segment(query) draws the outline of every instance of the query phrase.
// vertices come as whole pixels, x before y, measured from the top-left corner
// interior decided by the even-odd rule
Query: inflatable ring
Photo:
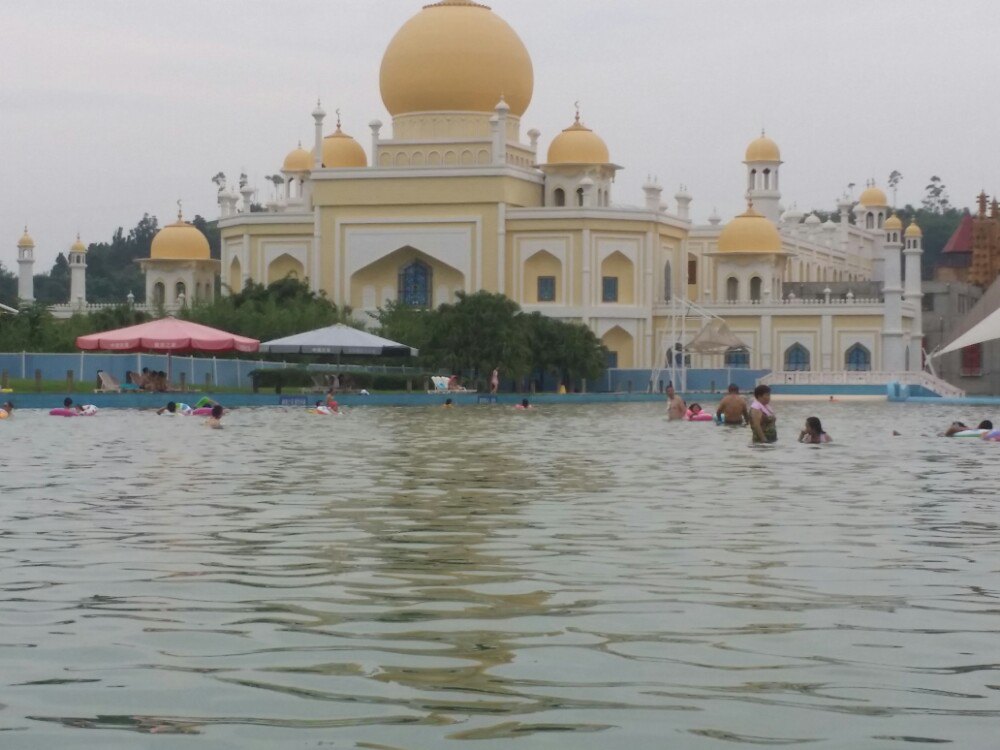
[[[710,421],[714,421],[714,416],[707,412],[701,411],[695,414],[688,410],[685,415],[685,421],[692,421],[701,422]]]
[[[10,414],[6,410],[2,409],[0,409],[0,420],[6,419],[9,418]]]
[[[982,429],[968,429],[953,434],[951,437],[964,438],[980,438],[986,435],[990,431]]]
[[[77,412],[73,409],[63,408],[54,408],[49,411],[49,416],[73,417],[77,416]]]
[[[212,416],[212,407],[200,407],[194,409],[191,413],[192,416]]]

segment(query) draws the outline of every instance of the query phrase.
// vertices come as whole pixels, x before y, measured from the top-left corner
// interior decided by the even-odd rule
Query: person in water
[[[667,388],[666,392],[667,398],[667,412],[668,420],[683,420],[687,409],[684,401],[675,391],[671,383]]]
[[[160,415],[166,412],[172,415],[180,414],[183,415],[189,415],[193,409],[189,405],[182,403],[178,403],[170,400],[165,406],[157,410],[157,415]]]
[[[768,444],[777,442],[776,421],[776,416],[770,405],[771,399],[771,388],[766,385],[758,385],[754,391],[754,400],[750,407],[750,424],[753,435],[753,444]]]
[[[691,404],[686,414],[690,413],[690,418],[698,416],[702,411],[701,405],[695,402]]]
[[[819,417],[811,416],[806,419],[805,425],[799,436],[799,442],[803,443],[820,444],[832,442],[832,438],[824,431]]]
[[[5,419],[9,417],[12,413],[14,409],[14,406],[12,402],[8,400],[3,403],[0,407],[0,419]]]
[[[716,420],[723,424],[734,426],[742,426],[749,423],[750,416],[746,401],[740,394],[737,384],[731,384],[726,395],[721,400],[716,411]]]
[[[451,408],[454,406],[453,401],[451,398],[447,398],[445,402],[444,403],[444,408]]]
[[[204,424],[208,427],[214,429],[222,429],[221,420],[223,413],[223,407],[219,404],[215,404],[212,408],[210,417],[206,419]]]
[[[521,403],[515,406],[516,409],[521,410],[529,410],[533,408],[530,404],[529,400],[527,398],[523,398]]]
[[[65,397],[63,403],[63,408],[68,409],[74,408],[73,407],[73,401],[70,397]]]
[[[333,413],[339,412],[339,404],[335,398],[334,395],[333,389],[329,389],[326,394],[326,405],[329,410]]]

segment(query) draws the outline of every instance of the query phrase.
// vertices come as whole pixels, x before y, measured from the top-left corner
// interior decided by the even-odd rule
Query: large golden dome
[[[152,241],[150,257],[155,260],[210,260],[210,245],[204,234],[193,225],[184,221],[179,211],[177,222],[166,226],[157,232]]]
[[[324,138],[322,148],[322,163],[325,168],[364,168],[368,166],[367,155],[359,143],[352,137],[342,132],[338,119],[337,130]]]
[[[780,152],[779,148],[775,141],[765,135],[763,131],[761,135],[749,144],[745,153],[745,162],[751,162],[768,161],[770,162],[781,161]]]
[[[861,195],[858,202],[863,206],[868,207],[884,207],[888,206],[886,194],[872,183],[871,183]]]
[[[576,164],[601,165],[610,163],[610,155],[606,144],[598,135],[581,123],[578,114],[574,124],[562,131],[549,145],[547,163],[552,164]]]
[[[35,248],[35,243],[32,237],[29,235],[27,226],[25,226],[23,235],[18,242],[17,247],[22,248]]]
[[[727,224],[719,235],[718,248],[720,252],[776,253],[782,252],[782,241],[776,226],[768,219],[755,211],[751,204],[746,212],[736,217]]]
[[[502,95],[509,105],[512,116],[521,116],[530,104],[533,91],[533,69],[528,51],[514,30],[488,7],[468,0],[443,0],[424,8],[401,27],[388,46],[381,64],[380,85],[383,102],[392,115],[420,112],[453,111],[492,112]]]

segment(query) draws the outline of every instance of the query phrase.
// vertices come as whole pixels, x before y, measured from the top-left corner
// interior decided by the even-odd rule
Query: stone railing
[[[804,298],[790,297],[776,300],[771,299],[751,300],[724,300],[712,303],[704,303],[726,306],[791,306],[796,305],[809,306],[832,305],[882,305],[884,299],[861,297],[836,298],[832,297],[828,300],[824,298],[812,297]]]
[[[64,303],[49,306],[49,310],[56,319],[70,318],[75,314],[86,314],[120,307],[125,303],[108,302],[98,303],[94,301],[81,304]],[[128,303],[134,310],[151,314],[157,312],[156,306],[145,303]]]
[[[943,397],[964,397],[965,392],[953,385],[927,372],[831,371],[774,371],[758,380],[758,384],[771,385],[781,384],[792,385],[887,385],[894,382],[906,385],[922,386]]]

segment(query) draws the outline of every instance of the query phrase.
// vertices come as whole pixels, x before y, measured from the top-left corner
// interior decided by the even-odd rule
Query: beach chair
[[[326,375],[322,374],[315,374],[311,376],[313,384],[312,392],[319,393],[324,393],[328,390],[329,386],[327,383]]]
[[[102,370],[97,372],[100,383],[100,387],[94,390],[98,393],[120,393],[122,388],[119,382],[111,375]]]
[[[430,379],[435,388],[427,393],[449,393],[448,385],[449,377],[447,376],[432,376]]]

